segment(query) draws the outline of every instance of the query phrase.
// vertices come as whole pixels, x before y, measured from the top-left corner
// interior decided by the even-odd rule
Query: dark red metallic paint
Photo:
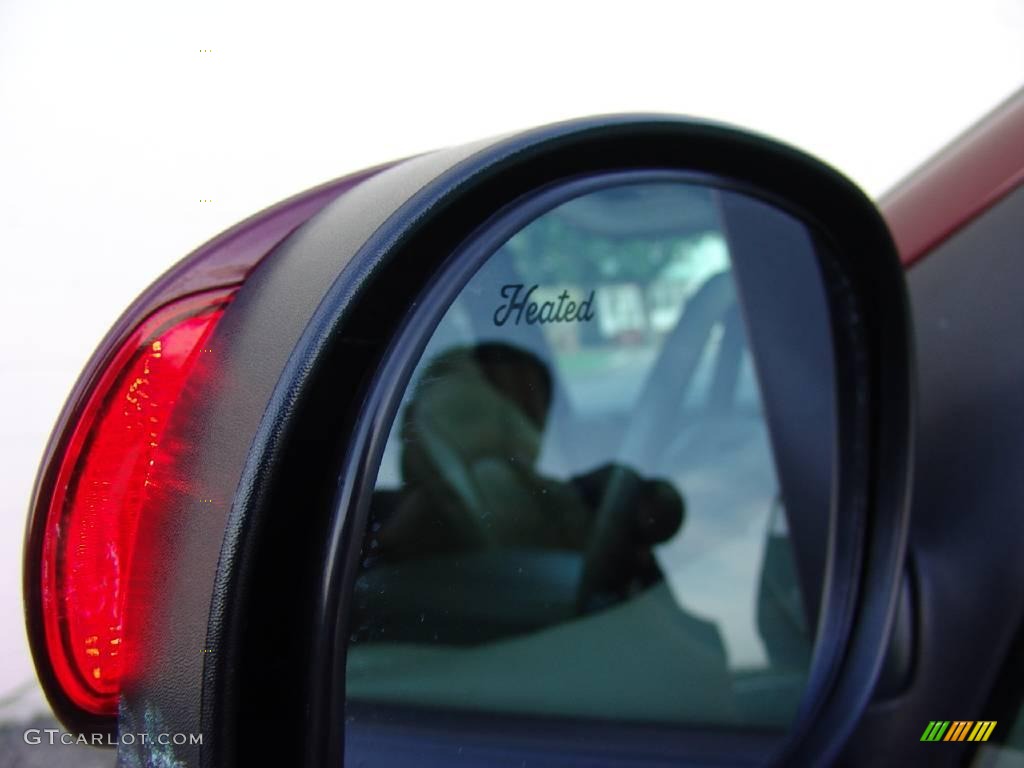
[[[942,242],[1024,182],[1024,88],[1016,93],[883,196],[878,203],[893,235],[905,267],[910,267]]]

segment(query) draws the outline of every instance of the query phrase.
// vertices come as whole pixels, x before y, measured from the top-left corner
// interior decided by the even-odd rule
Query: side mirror
[[[909,322],[900,267],[887,229],[870,201],[837,173],[795,150],[735,129],[667,117],[628,116],[569,122],[399,162],[347,188],[280,243],[230,300],[208,342],[214,374],[185,390],[177,413],[178,469],[191,485],[164,493],[154,523],[139,525],[133,570],[126,608],[129,655],[119,715],[133,725],[159,719],[201,724],[208,764],[239,765],[272,753],[281,763],[396,763],[414,753],[419,764],[519,762],[555,752],[564,763],[634,761],[824,764],[835,758],[869,700],[885,654],[903,574],[912,412]],[[204,654],[181,664],[181,647],[202,642]],[[221,512],[199,504],[220,497]]]

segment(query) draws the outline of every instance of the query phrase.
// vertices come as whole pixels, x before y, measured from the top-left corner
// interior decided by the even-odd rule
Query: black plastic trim
[[[279,474],[284,444],[327,445],[322,430],[324,399],[312,394],[340,381],[336,371],[347,363],[360,382],[340,423],[359,421],[368,381],[400,317],[436,271],[440,261],[490,215],[538,187],[582,175],[632,169],[673,169],[715,175],[783,200],[817,226],[836,251],[829,283],[843,303],[840,314],[852,342],[843,363],[850,368],[849,397],[857,411],[843,433],[864,435],[840,449],[864,453],[862,482],[845,499],[859,533],[832,542],[863,568],[840,574],[827,585],[831,601],[853,606],[837,633],[819,633],[827,647],[848,649],[820,678],[821,700],[805,711],[804,726],[784,760],[805,764],[829,760],[837,754],[866,703],[878,673],[896,605],[907,521],[911,409],[909,326],[901,272],[888,232],[869,200],[836,173],[794,150],[730,128],[663,117],[612,117],[552,126],[460,152],[446,166],[444,152],[434,158],[439,174],[393,208],[394,212],[353,255],[319,306],[286,367],[267,413],[274,425],[255,440],[246,476],[260,479],[245,507],[244,517],[258,519],[273,514],[270,497],[287,491],[287,473]],[[336,621],[345,590],[348,542],[355,528],[344,503],[325,530],[317,613],[309,631],[315,645],[306,647],[312,673],[297,702],[309,716],[306,725],[307,764],[336,764],[340,759],[338,705],[327,706],[340,678]],[[233,544],[250,571],[232,576],[232,558],[222,561],[224,600],[239,599],[234,608],[258,626],[269,621],[276,604],[254,605],[237,588],[268,565],[260,565],[258,529],[251,529]],[[232,674],[252,707],[267,695],[243,659]],[[223,681],[213,680],[218,722],[232,719],[232,700],[243,697]],[[320,243],[330,230],[342,232],[349,221],[326,210],[321,216]],[[383,205],[394,205],[387,172],[376,178]],[[340,492],[348,495],[360,477],[344,472]],[[249,660],[259,656],[259,639],[249,634]],[[389,177],[400,188],[403,165]]]

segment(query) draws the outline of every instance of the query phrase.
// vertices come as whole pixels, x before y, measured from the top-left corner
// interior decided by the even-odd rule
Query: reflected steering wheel
[[[735,290],[730,273],[722,272],[709,279],[692,298],[674,330],[668,335],[638,400],[638,405],[626,431],[619,453],[620,460],[614,464],[596,513],[590,538],[585,552],[576,608],[581,614],[615,601],[629,581],[629,555],[638,522],[642,527],[651,510],[642,508],[644,483],[635,470],[645,470],[654,465],[674,433],[675,420],[667,417],[678,410],[679,403],[691,386],[704,349],[714,327],[723,321],[736,304]],[[680,382],[677,387],[662,385],[663,381]]]

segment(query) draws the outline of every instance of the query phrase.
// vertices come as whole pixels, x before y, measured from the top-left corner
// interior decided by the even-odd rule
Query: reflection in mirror
[[[431,337],[403,397],[377,478],[356,588],[345,684],[351,714],[362,705],[655,723],[786,728],[795,714],[809,666],[825,548],[824,536],[791,537],[790,531],[827,530],[832,426],[832,374],[826,308],[811,236],[796,218],[747,196],[695,183],[656,181],[608,186],[570,200],[534,219],[486,259],[449,308]],[[774,311],[764,275],[774,263],[792,280],[817,287],[797,314]],[[794,460],[788,402],[821,404],[804,443],[825,460],[823,472]],[[810,340],[781,349],[801,334],[778,319],[794,316]]]

